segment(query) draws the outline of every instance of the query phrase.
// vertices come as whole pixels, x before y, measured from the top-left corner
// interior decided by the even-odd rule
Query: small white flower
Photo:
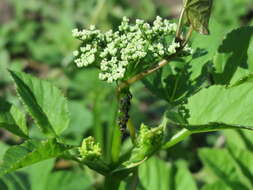
[[[136,24],[139,25],[143,25],[144,24],[144,20],[138,19],[136,19]]]
[[[88,64],[92,64],[95,60],[95,58],[94,54],[92,54],[87,57],[87,62]]]
[[[72,36],[74,37],[78,37],[79,35],[78,29],[76,28],[72,30]]]
[[[99,73],[99,79],[101,80],[105,80],[106,78],[106,77],[103,73]]]
[[[130,64],[150,64],[149,58],[158,60],[163,58],[163,56],[173,53],[175,53],[180,44],[173,42],[170,44],[164,40],[169,36],[175,37],[177,25],[175,23],[171,23],[169,20],[165,20],[160,17],[156,17],[156,18],[152,25],[146,23],[142,20],[137,19],[135,24],[131,25],[128,18],[124,17],[122,20],[121,25],[118,27],[119,31],[114,32],[110,30],[104,33],[96,29],[94,25],[92,25],[86,30],[77,31],[79,30],[75,28],[72,32],[74,37],[75,37],[82,41],[83,46],[78,51],[72,52],[76,56],[75,62],[78,67],[87,67],[95,62],[100,64],[100,68],[99,79],[110,83],[124,78],[127,70],[129,66],[134,66]],[[192,50],[187,45],[183,50],[188,52]],[[166,51],[166,47],[168,47]]]
[[[173,42],[168,48],[168,52],[174,54],[172,53],[176,53],[176,50],[179,46],[180,48],[180,43],[176,42]]]
[[[95,28],[96,30],[95,25],[90,25],[89,29],[91,30],[95,30]]]
[[[76,49],[74,52],[73,50],[73,55],[76,56],[80,55],[79,54],[79,53]]]

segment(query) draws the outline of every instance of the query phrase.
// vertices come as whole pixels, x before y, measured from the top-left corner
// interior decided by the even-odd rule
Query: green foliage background
[[[18,99],[15,95],[13,84],[7,69],[13,69],[27,72],[55,83],[65,94],[69,101],[71,119],[69,128],[64,132],[64,136],[69,144],[79,145],[84,137],[93,135],[105,151],[104,155],[107,159],[110,151],[109,140],[112,133],[112,126],[115,106],[114,93],[112,86],[98,80],[96,69],[77,69],[73,62],[72,51],[78,47],[78,43],[71,35],[71,30],[76,27],[84,28],[91,24],[97,25],[100,29],[105,30],[116,27],[124,15],[132,19],[139,18],[151,21],[158,15],[168,18],[178,18],[178,6],[182,5],[182,1],[142,0],[136,1],[124,0],[2,0],[0,4],[0,101],[7,100],[19,107]],[[161,151],[156,157],[152,158],[142,165],[139,170],[140,180],[139,190],[186,190],[249,190],[253,189],[253,133],[246,131],[227,130],[223,132],[197,134],[192,136],[182,143],[166,151]],[[213,79],[214,84],[226,84],[248,74],[253,70],[253,45],[245,44],[246,39],[252,37],[253,27],[246,28],[244,33],[240,34],[236,30],[232,32],[230,30],[243,26],[253,25],[253,4],[251,0],[215,0],[210,25],[210,36],[204,36],[194,33],[192,44],[193,48],[199,48],[201,55],[191,60],[194,64],[190,69],[191,75],[185,74],[182,80],[198,78],[203,70],[203,66],[213,61],[217,73]],[[53,189],[74,190],[90,190],[101,189],[102,177],[86,168],[81,169],[74,163],[63,160],[48,160],[5,176],[0,179],[0,189],[7,190],[49,190]],[[153,125],[158,123],[164,110],[170,106],[170,100],[160,100],[150,92],[157,89],[150,89],[148,84],[153,82],[151,77],[142,83],[135,84],[131,90],[134,95],[132,111],[134,126],[140,126],[141,122]],[[1,129],[0,134],[0,159],[10,145],[20,144],[23,140]],[[222,59],[224,64],[232,59],[238,66],[242,62],[238,55],[243,54],[244,50],[248,51],[242,63],[248,64],[248,71],[242,67],[238,70],[217,63]],[[29,121],[28,125],[31,129],[31,135],[38,139],[44,139],[43,135]],[[198,122],[194,116],[189,120],[201,124],[211,118],[202,117]],[[202,98],[205,104],[203,92],[189,102],[187,106]],[[229,32],[228,38],[234,39],[232,44],[222,41]],[[204,105],[200,104],[194,114],[198,115]],[[173,95],[175,99],[181,98],[184,92],[182,88],[182,93]],[[129,189],[127,181],[122,184],[121,189]],[[222,78],[224,72],[234,74],[226,78]],[[55,121],[57,126],[63,126],[65,121]],[[225,113],[214,103],[215,111]],[[240,50],[230,48],[240,44]],[[128,140],[123,146],[127,150],[129,146]],[[164,94],[160,91],[158,97],[163,98]],[[232,54],[224,55],[227,51]],[[230,109],[222,107],[225,111]],[[245,105],[251,106],[246,101]],[[171,133],[175,132],[171,128]],[[44,95],[50,96],[50,93]]]

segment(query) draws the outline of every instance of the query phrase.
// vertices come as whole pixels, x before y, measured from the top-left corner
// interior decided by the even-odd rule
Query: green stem
[[[179,39],[180,39],[181,29],[182,31],[183,20],[185,12],[186,6],[188,4],[188,0],[185,0],[185,2],[181,11],[179,20],[177,29],[176,34],[176,38]]]
[[[186,36],[182,46],[185,47],[185,46],[188,42],[192,34],[193,30],[193,29],[192,25],[191,25]]]
[[[111,158],[111,161],[113,165],[117,163],[119,159],[120,155],[121,145],[121,139],[122,135],[121,134],[120,127],[117,125],[115,125],[114,128],[114,133],[112,139],[113,137],[112,142]]]
[[[139,174],[138,170],[138,166],[133,173],[132,181],[131,185],[130,190],[136,190],[138,185],[139,177],[138,172]]]
[[[97,93],[94,98],[94,108],[93,113],[94,111],[94,128],[93,126],[94,132],[94,136],[97,142],[99,142],[99,143],[103,150],[104,146],[104,137],[103,135],[104,131],[103,131],[104,129],[102,125],[101,116],[101,103],[104,98],[105,94],[102,90],[102,93]]]
[[[172,137],[169,141],[164,144],[162,148],[165,149],[169,148],[182,141],[187,137],[191,135],[192,134],[189,130],[185,129],[183,129],[180,131]]]
[[[120,185],[120,180],[114,177],[109,175],[110,176],[106,176],[105,179],[104,186],[104,190],[118,190]]]
[[[116,96],[113,99],[111,106],[111,110],[109,114],[107,114],[111,116],[109,122],[108,121],[108,126],[109,130],[108,135],[106,139],[106,146],[107,150],[106,159],[109,163],[110,162],[112,161],[111,157],[112,153],[112,146],[115,127],[114,129],[115,125],[115,123],[117,119],[117,116],[118,104]]]
[[[136,133],[135,128],[131,119],[129,119],[127,125],[130,135],[132,143],[135,144],[136,144]]]
[[[155,67],[148,70],[142,72],[125,81],[123,81],[123,82],[119,84],[118,89],[119,92],[123,89],[129,86],[135,82],[142,79],[148,75],[158,70],[170,62],[166,61],[168,60],[163,60],[157,64]]]

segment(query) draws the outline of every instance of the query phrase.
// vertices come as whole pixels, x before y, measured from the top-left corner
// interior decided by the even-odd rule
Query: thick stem
[[[111,163],[112,165],[117,164],[118,161],[120,156],[121,144],[122,135],[120,129],[120,127],[119,126],[115,124],[113,132],[112,140],[111,157]]]
[[[110,176],[106,176],[105,179],[104,186],[104,190],[118,190],[120,185],[120,180],[114,177],[109,175]]]
[[[189,130],[185,129],[183,129],[180,131],[172,137],[169,141],[164,144],[162,148],[165,149],[169,148],[184,140],[184,139],[192,134]]]
[[[133,171],[133,175],[132,180],[133,178],[132,183],[130,189],[131,190],[136,190],[138,185],[139,178],[138,171],[138,166],[134,172]]]

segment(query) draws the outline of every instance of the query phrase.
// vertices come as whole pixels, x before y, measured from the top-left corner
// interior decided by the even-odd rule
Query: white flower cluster
[[[101,71],[99,75],[100,79],[111,83],[112,82],[125,78],[127,73],[131,73],[133,68],[137,68],[140,64],[144,66],[151,62],[158,61],[165,57],[176,52],[177,48],[179,48],[181,44],[174,42],[177,25],[168,20],[164,20],[160,17],[156,18],[152,25],[146,23],[142,20],[137,19],[135,25],[130,25],[128,18],[124,17],[118,31],[114,32],[110,30],[107,32],[103,33],[95,28],[95,26],[91,26],[88,30],[83,30],[79,31],[76,29],[73,30],[73,36],[79,39],[83,42],[79,50],[74,51],[73,53],[76,58],[75,61],[78,67],[87,66],[93,64],[97,65]],[[169,43],[165,40],[168,36],[172,39]],[[188,47],[187,51],[189,51]]]

